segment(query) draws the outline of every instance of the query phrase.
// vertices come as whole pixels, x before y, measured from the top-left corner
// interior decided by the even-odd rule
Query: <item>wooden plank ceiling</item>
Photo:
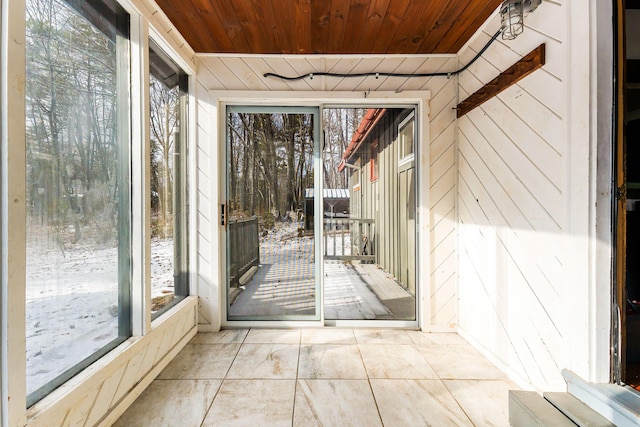
[[[497,9],[502,0],[155,0],[196,52],[203,53],[270,54],[413,54],[456,53],[488,17]]]

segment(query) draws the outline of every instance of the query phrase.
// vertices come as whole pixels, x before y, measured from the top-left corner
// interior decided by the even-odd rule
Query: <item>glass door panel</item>
[[[313,195],[319,179],[315,172],[319,159],[318,108],[227,107],[226,183],[227,303],[228,320],[320,320],[318,270],[319,241],[315,238],[318,221],[314,221],[315,205]]]
[[[415,193],[413,108],[333,108],[323,110],[324,145],[322,154],[324,178],[323,223],[324,317],[328,320],[395,320],[416,321],[415,215],[416,211]]]

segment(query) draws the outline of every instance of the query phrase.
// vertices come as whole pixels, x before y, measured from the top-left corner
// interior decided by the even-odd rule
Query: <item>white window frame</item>
[[[398,165],[403,166],[413,162],[415,158],[417,138],[417,131],[415,123],[415,112],[411,112],[406,118],[402,120],[398,127]],[[408,126],[413,121],[413,132],[412,153],[403,156],[403,142],[401,139],[401,133],[404,128]]]

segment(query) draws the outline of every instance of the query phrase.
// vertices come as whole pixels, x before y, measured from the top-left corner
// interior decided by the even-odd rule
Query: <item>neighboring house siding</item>
[[[412,109],[388,109],[363,142],[357,152],[353,154],[352,161],[358,159],[362,168],[360,180],[361,190],[353,193],[358,199],[357,204],[360,208],[356,217],[375,220],[375,236],[371,236],[368,243],[373,251],[377,256],[377,264],[400,281],[415,295],[415,280],[408,278],[406,272],[410,267],[415,274],[415,267],[409,259],[407,251],[401,252],[401,246],[405,246],[410,242],[415,242],[406,232],[407,220],[399,215],[401,202],[398,166],[398,131],[400,123],[411,113]],[[371,161],[372,145],[377,142],[378,179],[371,180]]]
[[[289,82],[263,77],[266,72],[295,75],[312,71],[361,72],[376,70],[390,70],[402,73],[416,73],[453,70],[457,64],[454,57],[419,57],[383,56],[377,57],[299,56],[267,57],[245,56],[221,56],[203,55],[198,57],[198,79],[202,87],[210,90],[293,91],[369,91],[423,90],[431,92],[430,113],[430,170],[421,172],[430,176],[430,231],[429,235],[430,253],[421,256],[430,258],[431,271],[428,292],[424,299],[427,311],[430,315],[430,324],[422,325],[426,330],[451,330],[456,324],[455,289],[456,285],[455,228],[455,120],[456,90],[455,79],[443,77],[407,79],[376,77],[347,79],[315,77],[311,80],[307,79]],[[219,292],[218,280],[211,267],[215,259],[215,242],[209,242],[208,237],[200,233],[199,238],[201,266],[199,272],[200,284],[209,290],[201,289],[200,297],[212,301]],[[217,195],[213,198],[214,189],[207,189],[199,182],[199,195],[215,204],[205,207],[212,210],[206,213],[200,208],[199,219],[208,218],[217,214]],[[206,157],[197,159],[200,176],[213,176],[212,162]],[[204,132],[199,132],[199,152],[208,152],[215,139]],[[209,319],[210,312],[202,314],[200,321],[203,328],[214,326],[216,322]],[[207,117],[207,99],[203,93],[200,109],[203,117]],[[208,310],[216,310],[215,305],[203,305]],[[362,180],[369,181],[368,170]]]
[[[504,42],[498,39],[476,63],[459,76],[459,97],[462,101],[541,43],[546,43],[547,58],[545,66],[467,114],[458,120],[459,292],[459,320],[461,331],[522,381],[543,390],[564,389],[565,385],[560,372],[562,368],[581,369],[589,357],[588,351],[572,361],[571,346],[588,346],[583,338],[588,332],[588,322],[583,323],[590,309],[586,273],[589,269],[587,217],[590,209],[587,190],[590,182],[589,171],[588,105],[574,107],[569,115],[567,104],[571,98],[568,58],[571,47],[564,30],[568,16],[568,6],[544,1],[539,8],[525,19],[527,26],[523,34],[514,41]],[[484,45],[500,25],[496,16],[489,21],[460,54],[461,65],[467,63]],[[585,119],[586,138],[568,131],[574,122]],[[575,215],[572,206],[583,206],[579,215]],[[589,50],[584,50],[576,55],[589,58]],[[588,99],[588,79],[582,88]],[[570,321],[572,311],[582,317]]]

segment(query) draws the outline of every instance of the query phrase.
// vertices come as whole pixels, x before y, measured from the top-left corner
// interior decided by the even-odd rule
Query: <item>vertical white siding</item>
[[[536,11],[525,19],[525,32],[513,41],[496,41],[480,59],[459,77],[459,101],[463,100],[541,43],[546,43],[546,65],[458,120],[459,320],[461,331],[525,383],[540,389],[564,389],[561,368],[583,369],[585,377],[590,374],[584,369],[589,356],[572,354],[572,345],[585,349],[589,326],[585,320],[589,309],[588,271],[592,268],[589,252],[591,230],[587,220],[593,207],[589,200],[590,185],[589,82],[581,82],[580,88],[570,83],[584,73],[589,76],[590,42],[577,42],[579,32],[589,29],[588,15],[570,18],[569,5],[545,0]],[[482,48],[499,26],[498,18],[494,16],[459,54],[461,64],[465,64]],[[584,131],[572,131],[576,125],[584,127]],[[579,98],[586,105],[576,105]],[[573,27],[566,29],[571,18]]]
[[[457,62],[455,57],[395,56],[364,57],[350,56],[228,56],[198,55],[198,80],[201,88],[218,91],[231,90],[256,91],[362,91],[430,91],[432,95],[430,106],[430,135],[422,140],[431,142],[427,148],[432,162],[428,171],[422,171],[423,176],[429,176],[429,191],[430,253],[421,253],[421,257],[429,257],[432,266],[429,283],[424,286],[427,291],[424,308],[430,317],[422,328],[436,330],[451,330],[457,324],[456,315],[455,199],[456,189],[455,158],[455,123],[456,87],[455,80],[444,77],[430,78],[344,78],[316,77],[312,80],[287,81],[262,77],[265,72],[294,75],[323,71],[331,71],[340,73],[378,71],[393,71],[401,73],[418,73],[453,70]],[[209,133],[202,127],[198,133],[199,198],[206,204],[199,207],[200,232],[199,237],[199,295],[202,299],[201,328],[206,329],[216,323],[219,307],[212,302],[220,295],[219,286],[212,267],[216,261],[217,243],[212,241],[210,227],[216,224],[208,219],[217,212],[216,189],[200,181],[220,173],[210,160],[218,136]],[[206,95],[202,92],[199,102],[199,126],[216,119],[210,113],[216,109],[207,102]]]

